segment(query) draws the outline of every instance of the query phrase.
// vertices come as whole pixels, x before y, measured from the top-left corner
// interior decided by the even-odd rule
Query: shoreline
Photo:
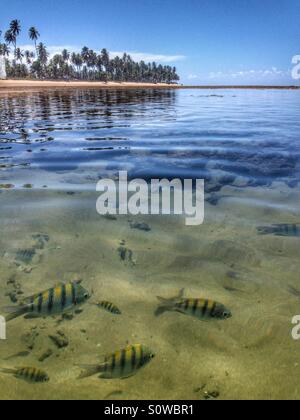
[[[197,89],[201,90],[208,89],[214,90],[229,89],[267,90],[300,90],[300,86],[262,86],[258,85],[256,86],[246,85],[202,85],[198,86],[188,85],[161,84],[147,83],[123,82],[107,82],[109,83],[102,82],[80,81],[44,81],[22,80],[0,80],[0,92],[15,91],[23,91],[35,89],[67,89],[86,88],[90,89],[94,88],[99,89]]]
[[[78,88],[93,89],[140,89],[167,89],[165,88],[172,89],[179,87],[176,85],[146,83],[124,82],[106,82],[80,81],[42,80],[44,81],[38,80],[37,81],[31,80],[0,80],[0,93],[6,91],[23,91],[37,89],[74,89]]]

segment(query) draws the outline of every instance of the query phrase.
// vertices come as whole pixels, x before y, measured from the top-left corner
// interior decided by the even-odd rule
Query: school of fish
[[[52,316],[72,311],[77,307],[84,304],[90,299],[92,294],[82,286],[80,281],[75,281],[65,284],[61,283],[45,291],[26,298],[17,306],[7,307],[3,310],[8,314],[5,321],[11,321],[22,316],[26,319]],[[134,375],[141,369],[151,362],[156,354],[149,348],[141,344],[129,345],[125,348],[104,356],[101,362],[97,364],[87,365],[78,365],[83,371],[78,379],[82,379],[97,375],[102,379],[124,379]],[[232,316],[231,312],[223,305],[212,300],[199,298],[183,298],[184,290],[181,290],[178,296],[169,299],[158,297],[160,303],[154,315],[158,316],[168,311],[172,311],[177,312],[194,317],[201,320],[218,319],[227,319]],[[49,377],[47,373],[36,367],[22,367],[12,368],[0,367],[0,373],[11,374],[19,379],[23,379],[32,383],[49,381]],[[115,315],[122,315],[121,311],[116,305],[111,302],[103,300],[92,304]]]

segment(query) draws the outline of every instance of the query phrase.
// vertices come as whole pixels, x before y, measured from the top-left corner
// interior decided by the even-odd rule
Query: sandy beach
[[[93,88],[100,89],[164,89],[211,89],[215,90],[220,89],[273,89],[284,90],[288,89],[295,90],[299,90],[300,86],[242,86],[238,85],[234,86],[226,85],[228,86],[203,86],[197,86],[183,85],[159,83],[146,83],[124,82],[107,82],[77,81],[35,80],[0,80],[0,92],[12,91],[16,93],[21,91],[39,89],[55,89],[78,88],[82,88],[89,89]]]
[[[0,90],[15,90],[13,91],[22,90],[43,89],[60,88],[58,89],[73,88],[95,88],[110,89],[108,88],[117,89],[121,89],[154,88],[158,89],[165,88],[178,88],[178,85],[159,84],[126,82],[107,82],[109,83],[102,82],[80,81],[47,81],[39,80],[41,81],[25,80],[0,80]]]

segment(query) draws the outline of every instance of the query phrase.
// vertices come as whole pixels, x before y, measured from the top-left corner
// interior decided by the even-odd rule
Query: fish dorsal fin
[[[162,302],[175,302],[180,300],[183,299],[185,290],[183,287],[176,296],[169,298],[163,298],[159,296],[157,296],[157,299]]]
[[[84,281],[81,279],[75,279],[77,280],[73,280],[72,283],[79,285]]]

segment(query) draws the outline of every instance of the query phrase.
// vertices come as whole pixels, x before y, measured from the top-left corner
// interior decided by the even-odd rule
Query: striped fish
[[[113,314],[117,315],[121,315],[122,312],[120,311],[118,307],[116,307],[113,303],[106,301],[102,301],[98,303],[95,305],[99,308],[102,308],[107,311]]]
[[[271,235],[288,237],[296,237],[300,236],[300,225],[292,224],[275,224],[271,226],[262,226],[257,228],[258,233],[261,235]]]
[[[78,305],[82,304],[90,298],[90,295],[87,290],[82,287],[79,282],[70,282],[70,283],[58,285],[48,290],[25,299],[21,305],[17,307],[10,307],[4,308],[4,312],[9,314],[6,318],[6,322],[24,315],[28,318],[44,317],[51,315],[57,315],[67,311],[71,310]]]
[[[184,290],[181,290],[178,296],[170,299],[166,299],[161,297],[157,297],[161,303],[157,309],[154,315],[159,316],[168,311],[173,311],[181,313],[187,315],[195,317],[201,320],[220,319],[227,319],[232,316],[231,312],[222,304],[209,299],[197,299],[193,298],[185,299],[183,298]]]
[[[46,372],[34,367],[21,367],[13,369],[1,368],[0,369],[0,373],[11,374],[15,376],[15,377],[19,379],[23,379],[29,382],[45,382],[49,381],[49,378]]]
[[[153,352],[145,346],[139,344],[126,346],[126,348],[105,356],[103,362],[97,365],[80,365],[81,368],[85,370],[79,377],[78,379],[86,378],[98,374],[101,379],[108,379],[127,378],[133,376],[139,370],[149,363],[155,356]]]

